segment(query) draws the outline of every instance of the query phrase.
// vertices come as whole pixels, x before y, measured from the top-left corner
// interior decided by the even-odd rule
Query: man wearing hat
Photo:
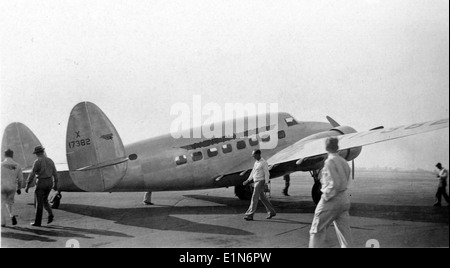
[[[19,164],[13,160],[14,152],[9,149],[4,152],[5,160],[1,164],[1,197],[2,209],[1,213],[2,215],[1,224],[2,228],[6,226],[8,215],[12,222],[12,225],[16,225],[17,223],[16,217],[12,213],[12,206],[14,203],[15,194],[21,195],[21,186],[23,179],[23,174]]]
[[[436,198],[437,200],[434,206],[439,207],[441,206],[441,200],[443,195],[444,197],[444,198],[449,205],[449,197],[446,190],[447,183],[448,171],[447,170],[443,168],[441,163],[439,163],[435,165],[438,169],[438,173],[437,176],[439,179],[439,184],[438,189],[436,194]]]
[[[35,198],[37,203],[36,208],[35,222],[30,225],[35,226],[41,226],[42,216],[44,207],[48,214],[48,224],[53,221],[54,217],[52,210],[48,202],[48,197],[52,189],[57,190],[58,180],[57,170],[56,169],[53,161],[45,155],[45,149],[41,146],[37,146],[34,150],[33,154],[36,154],[37,158],[33,164],[32,170],[27,180],[25,192],[28,193],[28,190],[35,177],[36,179]]]
[[[328,157],[324,165],[322,172],[321,182],[322,186],[322,194],[321,199],[316,208],[314,217],[310,232],[310,237],[309,248],[324,247],[324,244],[328,227],[333,223],[337,234],[340,245],[343,248],[351,247],[352,243],[352,237],[350,227],[350,218],[349,214],[350,204],[349,196],[347,192],[351,170],[346,160],[338,155],[338,140],[335,136],[326,139],[326,150],[328,153]]]

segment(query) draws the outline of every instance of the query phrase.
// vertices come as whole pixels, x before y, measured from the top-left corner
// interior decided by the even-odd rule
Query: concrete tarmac
[[[277,211],[277,216],[267,221],[264,208],[261,204],[253,222],[244,221],[243,217],[250,201],[242,201],[234,197],[234,188],[175,192],[154,192],[153,197],[153,206],[142,205],[143,193],[64,193],[60,208],[54,211],[56,220],[48,226],[43,219],[43,227],[32,227],[28,224],[34,220],[33,193],[17,195],[13,213],[18,215],[18,225],[1,228],[1,247],[47,247],[56,248],[65,247],[68,241],[74,241],[82,247],[181,247],[246,248],[250,247],[281,248],[302,248],[308,246],[310,228],[315,207],[311,199],[312,179],[308,173],[296,173],[291,176],[290,198],[283,196],[281,192],[284,185],[282,178],[272,180],[270,199]],[[433,174],[420,173],[357,171],[356,178],[351,187],[352,200],[351,225],[356,247],[365,247],[368,240],[376,239],[381,247],[449,247],[449,209],[445,201],[440,209],[433,207],[435,193],[438,181]],[[334,228],[330,227],[327,236],[327,244],[331,247],[339,247]]]

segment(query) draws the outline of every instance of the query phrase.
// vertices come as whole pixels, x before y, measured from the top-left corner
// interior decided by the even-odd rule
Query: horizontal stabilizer
[[[103,168],[119,164],[123,163],[129,160],[127,159],[129,158],[119,158],[110,161],[94,165],[83,167],[76,170],[77,171],[83,171],[97,169]]]

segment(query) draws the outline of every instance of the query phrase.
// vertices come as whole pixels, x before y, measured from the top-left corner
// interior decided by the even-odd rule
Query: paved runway
[[[144,193],[64,193],[60,209],[55,211],[56,221],[47,227],[33,228],[29,224],[34,218],[33,194],[23,194],[17,197],[14,214],[18,215],[19,225],[12,227],[1,228],[1,247],[65,247],[68,240],[75,239],[83,247],[264,247],[275,248],[308,247],[309,231],[315,207],[310,196],[312,180],[308,173],[297,173],[292,176],[290,193],[292,197],[285,197],[280,193],[285,182],[280,178],[272,181],[271,200],[278,212],[277,217],[266,221],[264,208],[261,203],[254,222],[243,221],[243,214],[247,209],[250,202],[237,200],[233,188],[196,191],[172,192],[157,192],[153,194],[154,207],[140,204]],[[432,208],[437,181],[434,175],[421,173],[402,173],[357,171],[356,179],[351,187],[352,198],[351,225],[356,247],[364,247],[369,239],[376,239],[382,247],[449,247],[449,209],[446,203],[442,208]],[[329,229],[327,240],[330,247],[339,247],[333,227]]]

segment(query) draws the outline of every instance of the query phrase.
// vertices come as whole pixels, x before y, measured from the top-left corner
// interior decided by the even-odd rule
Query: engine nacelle
[[[339,126],[334,128],[333,128],[328,131],[320,132],[309,136],[303,139],[302,141],[312,140],[329,137],[334,137],[347,134],[356,133],[356,130],[351,127],[347,126]],[[339,155],[348,161],[354,160],[354,159],[358,157],[362,150],[362,147],[355,147],[353,148],[347,149],[340,151],[339,150]]]

